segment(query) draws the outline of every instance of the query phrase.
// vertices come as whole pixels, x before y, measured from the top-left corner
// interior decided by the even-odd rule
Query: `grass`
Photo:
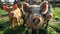
[[[52,8],[53,18],[54,19],[58,21],[59,20],[60,22],[60,7],[56,7],[55,10],[53,9]]]
[[[0,34],[27,34],[27,28],[23,26],[16,27],[13,29],[8,28],[10,27],[10,23],[8,18],[2,18],[4,19],[0,18],[0,26],[3,26],[1,27],[0,28]],[[55,23],[51,22],[53,23],[50,23],[49,28],[48,26],[47,30],[41,30],[43,29],[38,30],[40,31],[40,34],[58,34],[58,31],[60,31],[60,26]],[[56,7],[55,10],[52,8],[53,18],[51,19],[58,21],[60,21],[60,11],[59,13],[60,9],[59,7]],[[5,11],[0,9],[0,16],[5,15],[8,13],[6,12]],[[22,19],[21,22],[23,22]]]
[[[60,26],[56,24],[50,26],[54,29],[56,30],[54,31],[60,32]]]
[[[6,14],[8,13],[4,11],[5,10],[0,9],[0,16]]]

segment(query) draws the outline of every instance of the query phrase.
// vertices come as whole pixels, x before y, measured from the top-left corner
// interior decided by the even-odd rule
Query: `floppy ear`
[[[14,4],[13,8],[16,9],[18,8],[17,4]]]
[[[7,12],[9,8],[7,7],[9,6],[3,6],[3,9]]]
[[[48,2],[42,2],[41,7],[42,5],[42,14],[46,14],[48,10]]]

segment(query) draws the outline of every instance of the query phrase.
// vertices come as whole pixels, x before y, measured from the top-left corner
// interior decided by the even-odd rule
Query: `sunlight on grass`
[[[3,31],[0,31],[0,34],[3,34]]]
[[[57,32],[59,32],[60,30],[60,25],[57,24],[57,21],[56,23],[52,22],[51,24],[50,22],[50,27],[51,27]]]
[[[52,9],[53,17],[53,19],[58,18],[56,19],[60,20],[60,8],[58,7],[56,7],[54,11],[54,9]]]
[[[58,34],[53,28],[49,27],[48,26],[47,33],[48,34]]]
[[[5,19],[0,18],[0,23],[4,23],[5,22],[10,20],[7,18],[3,18]]]

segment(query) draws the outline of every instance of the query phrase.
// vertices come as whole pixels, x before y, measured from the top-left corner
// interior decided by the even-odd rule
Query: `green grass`
[[[54,9],[52,9],[53,16],[53,19],[60,20],[60,7],[56,7],[54,11]]]
[[[4,11],[5,10],[0,9],[0,16],[6,14],[8,13]]]
[[[0,26],[1,24],[2,28],[0,28],[0,34],[27,34],[27,28],[23,26],[16,27],[13,29],[8,28],[10,27],[10,22],[8,18],[2,18],[4,19],[0,18]],[[59,30],[60,32],[60,26],[52,22],[51,24],[50,22],[49,28],[48,26],[47,30],[39,30],[40,32],[40,34],[58,34],[58,32]],[[55,10],[52,8],[53,18],[53,20],[59,21],[60,21],[60,8],[58,7],[56,7]],[[7,14],[7,12],[5,12],[5,11],[0,9],[0,16],[3,15]],[[23,22],[22,20],[21,22]],[[57,20],[56,19],[57,17]],[[58,31],[57,31],[57,30],[58,30]]]
[[[52,25],[49,25],[58,32],[60,32],[60,26],[56,24]]]

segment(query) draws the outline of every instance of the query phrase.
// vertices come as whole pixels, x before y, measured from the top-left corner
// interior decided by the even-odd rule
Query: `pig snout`
[[[10,15],[9,13],[10,17],[14,17],[14,13],[10,13]]]
[[[14,13],[11,13],[11,16],[14,16]]]
[[[40,17],[38,16],[34,16],[33,21],[33,22],[35,25],[39,23],[40,23]]]

